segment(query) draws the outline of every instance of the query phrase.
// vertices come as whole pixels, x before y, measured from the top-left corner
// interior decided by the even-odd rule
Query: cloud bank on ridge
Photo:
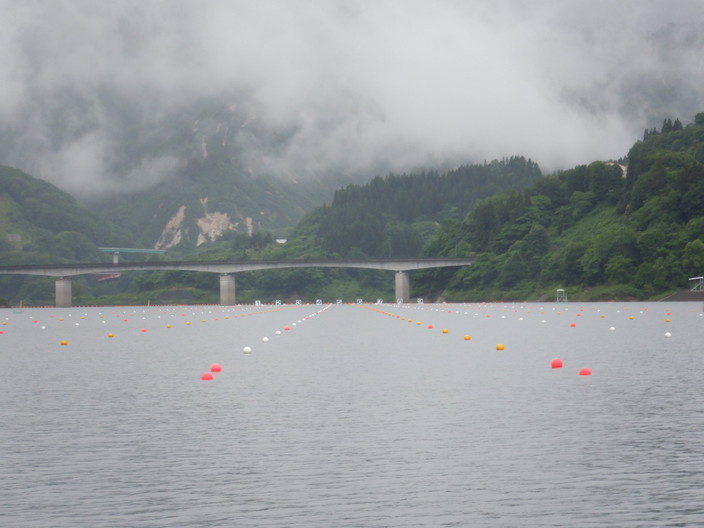
[[[167,0],[98,2],[81,0],[51,2],[0,0],[6,26],[0,37],[0,162],[22,168],[80,196],[143,188],[168,178],[179,166],[179,155],[159,148],[165,133],[194,101],[223,98],[255,121],[258,129],[283,139],[273,146],[266,137],[236,136],[253,170],[288,177],[393,170],[429,165],[477,162],[518,154],[533,158],[547,171],[624,155],[646,127],[659,126],[663,119],[679,117],[685,124],[704,108],[700,88],[704,83],[700,59],[704,51],[704,19],[701,1],[536,1],[382,0],[378,1],[284,0]]]

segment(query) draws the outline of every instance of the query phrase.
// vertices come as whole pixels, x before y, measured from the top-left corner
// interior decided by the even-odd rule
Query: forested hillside
[[[530,159],[515,157],[441,173],[432,171],[375,178],[366,185],[350,185],[336,192],[332,203],[309,212],[291,231],[285,244],[276,243],[269,232],[231,233],[212,243],[194,248],[182,258],[202,260],[436,256],[474,256],[475,264],[458,270],[450,268],[413,272],[411,296],[458,301],[520,300],[553,299],[556,288],[565,288],[571,300],[657,298],[688,287],[688,278],[704,274],[704,112],[688,125],[666,120],[660,130],[648,129],[619,163],[598,161],[544,176]],[[1,168],[0,215],[2,259],[3,264],[57,261],[84,261],[100,259],[95,245],[122,245],[128,239],[113,226],[78,206],[75,201],[53,187],[13,169]],[[304,299],[393,299],[393,278],[383,271],[314,268],[242,273],[236,278],[239,302]],[[75,303],[218,302],[217,274],[178,272],[126,273],[121,279],[104,283],[90,277],[77,278],[74,284]],[[33,278],[22,281],[0,277],[0,295],[13,301],[52,302],[52,279]]]
[[[505,189],[523,189],[534,183],[541,174],[537,164],[521,156],[514,157],[479,165],[466,165],[444,173],[430,171],[417,174],[390,175],[385,178],[377,177],[365,185],[350,185],[336,192],[331,206],[323,208],[318,232],[319,242],[327,252],[343,256],[370,257],[419,257],[428,238],[434,234],[439,221],[448,218],[464,217],[477,201]]]
[[[126,244],[129,238],[126,233],[100,216],[79,205],[74,198],[50,184],[10,167],[0,166],[0,264],[25,264],[100,260],[101,254],[95,246],[113,247]]]
[[[130,236],[118,227],[82,206],[72,197],[51,184],[33,177],[17,169],[0,166],[0,265],[57,263],[66,262],[96,262],[107,258],[97,247],[116,247],[129,246]],[[0,275],[0,298],[15,302],[22,300],[44,304],[52,301],[53,279],[34,276]]]
[[[503,192],[482,201],[464,219],[447,221],[437,237],[426,249],[427,255],[454,255],[458,246],[477,257],[477,263],[450,276],[426,273],[423,287],[428,292],[445,288],[439,279],[448,280],[446,296],[456,299],[534,298],[560,287],[565,287],[574,298],[645,298],[688,287],[688,278],[704,274],[704,113],[696,115],[695,122],[684,127],[666,119],[661,130],[649,130],[628,152],[626,175],[618,165],[596,162],[542,178],[527,190]]]
[[[199,245],[210,243],[231,235],[265,231],[282,236],[308,212],[330,199],[336,187],[347,179],[343,176],[329,175],[319,178],[309,174],[283,173],[255,173],[249,164],[249,151],[243,147],[250,135],[265,135],[249,115],[237,107],[216,98],[185,108],[145,145],[130,137],[120,138],[135,151],[131,159],[134,163],[145,158],[162,156],[171,161],[170,169],[161,182],[130,192],[114,192],[86,202],[90,208],[133,233],[135,243],[141,247],[154,247],[160,239],[167,225],[182,208],[183,214],[178,238],[167,241],[160,249],[168,248],[183,256]],[[222,215],[227,218],[227,227],[209,231],[205,226],[212,224],[209,214]],[[277,148],[277,138],[259,138],[269,140],[271,149]],[[128,165],[123,172],[130,173]],[[148,173],[141,178],[153,177]]]

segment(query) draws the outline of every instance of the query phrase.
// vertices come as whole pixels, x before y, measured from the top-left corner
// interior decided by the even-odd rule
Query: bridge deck
[[[472,258],[413,258],[409,259],[357,259],[335,260],[316,259],[239,261],[179,261],[167,262],[161,261],[130,263],[95,263],[0,266],[0,274],[20,274],[65,277],[86,274],[129,271],[147,271],[168,270],[210,272],[224,274],[256,270],[310,267],[340,267],[374,269],[394,271],[407,271],[440,267],[466,266],[474,263]]]

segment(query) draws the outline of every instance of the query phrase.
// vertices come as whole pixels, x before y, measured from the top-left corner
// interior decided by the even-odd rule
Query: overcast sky
[[[0,143],[0,163],[18,166],[81,196],[123,186],[139,187],[166,179],[179,161],[170,156],[136,159],[125,169],[123,137],[145,137],[195,98],[227,95],[245,106],[263,129],[291,133],[285,148],[251,155],[255,171],[299,175],[337,170],[371,172],[381,167],[399,170],[427,164],[480,162],[517,154],[535,159],[546,172],[596,160],[622,157],[647,127],[659,126],[667,117],[689,123],[704,107],[704,0],[595,1],[347,0],[111,0],[0,0]],[[139,127],[115,117],[119,113],[139,116]]]

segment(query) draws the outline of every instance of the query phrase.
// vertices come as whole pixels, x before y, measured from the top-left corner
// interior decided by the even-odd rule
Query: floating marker
[[[243,352],[246,354],[247,354],[251,353],[252,349],[250,348],[252,347],[246,346],[243,348]]]
[[[142,328],[141,331],[142,333],[146,333],[147,331],[147,329],[146,328]]]
[[[61,346],[65,346],[69,344],[68,343],[67,340],[61,340],[60,343]]]
[[[464,338],[465,341],[467,341],[471,340],[471,336],[469,335],[465,335]]]
[[[671,333],[670,332],[666,332],[665,335],[665,337],[671,337]]]
[[[269,338],[267,337],[263,337],[262,340],[264,342],[268,342],[269,340]]]
[[[614,331],[615,329],[615,327],[611,326],[609,329],[609,330]]]
[[[588,368],[582,368],[579,373],[580,376],[588,376],[592,374],[590,369]]]
[[[216,363],[215,363],[211,365],[210,370],[212,372],[216,373],[221,372],[222,368],[220,364]]]
[[[427,327],[428,329],[432,329],[433,327],[433,325],[428,325]]]
[[[114,336],[114,334],[112,333],[108,333],[107,336],[109,338],[113,338]]]
[[[290,331],[291,329],[291,327],[289,326],[287,326],[285,327],[284,328],[285,331]]]
[[[201,376],[201,380],[208,381],[208,380],[212,380],[214,379],[212,374],[210,372],[206,372]]]
[[[560,359],[556,359],[553,359],[551,363],[551,367],[554,369],[558,369],[563,367],[563,361]]]
[[[450,331],[447,329],[443,329],[442,332],[444,334],[446,334]]]
[[[570,327],[574,327],[572,328],[576,327],[576,323],[572,323],[571,322]]]
[[[496,348],[497,351],[501,351],[505,349],[505,346],[502,344],[497,344],[495,348]]]

